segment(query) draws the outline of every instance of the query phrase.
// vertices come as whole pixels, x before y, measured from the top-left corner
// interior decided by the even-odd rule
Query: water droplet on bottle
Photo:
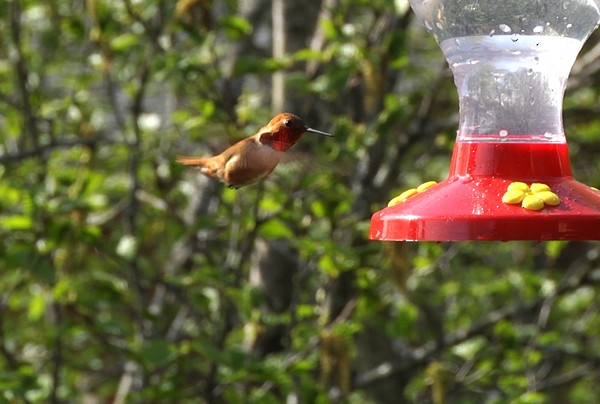
[[[501,139],[502,140],[506,140],[506,139],[508,135],[508,131],[504,129],[503,129],[499,131],[499,135]]]
[[[545,132],[543,136],[547,139],[552,139],[553,137],[552,133],[548,132]]]
[[[459,179],[461,183],[469,183],[473,181],[473,177],[470,174],[466,174],[466,175],[460,177]]]
[[[441,30],[443,30],[443,26],[441,22],[437,22],[436,25],[436,27],[440,29]]]
[[[567,28],[571,28],[573,25],[574,24],[568,23],[566,26]]]
[[[494,33],[495,35],[495,30],[493,29],[489,32],[489,36],[492,37],[493,37]]]
[[[532,75],[534,71],[532,70],[534,69],[530,68],[527,70],[527,75]]]
[[[499,28],[502,32],[509,33],[511,32],[511,29],[508,25],[504,24],[499,24]]]
[[[516,33],[512,35],[511,38],[512,42],[517,42],[519,38],[519,34],[516,34]]]
[[[540,25],[533,27],[533,32],[537,34],[541,33],[543,31],[544,27]]]
[[[431,31],[432,29],[432,27],[430,23],[428,22],[430,21],[425,20],[424,24],[427,30]]]

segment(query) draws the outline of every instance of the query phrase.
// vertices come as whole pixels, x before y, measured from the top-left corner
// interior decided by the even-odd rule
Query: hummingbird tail
[[[218,180],[223,181],[223,168],[225,164],[221,155],[211,157],[189,157],[181,156],[176,159],[176,162],[183,165],[195,167],[198,167],[203,174],[207,176]]]
[[[181,156],[176,159],[177,163],[188,166],[202,167],[206,166],[209,159],[210,158],[200,157],[189,157]]]

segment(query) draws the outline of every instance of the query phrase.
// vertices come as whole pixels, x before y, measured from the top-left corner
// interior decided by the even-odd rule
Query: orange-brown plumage
[[[255,134],[236,143],[218,155],[211,157],[178,157],[177,162],[184,165],[199,167],[202,173],[212,178],[223,182],[231,187],[236,188],[253,183],[267,176],[282,160],[284,153],[296,143],[306,132],[310,132],[330,136],[330,134],[310,128],[296,115],[289,113],[281,113],[275,117]]]

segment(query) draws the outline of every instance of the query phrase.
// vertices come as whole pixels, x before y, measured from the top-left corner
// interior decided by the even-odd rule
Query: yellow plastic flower
[[[546,205],[551,206],[556,206],[561,203],[558,195],[551,191],[550,187],[546,184],[540,183],[533,183],[529,186],[522,182],[514,182],[508,185],[506,193],[502,196],[502,201],[507,204],[521,204],[522,207],[529,210],[542,210]]]
[[[438,183],[435,181],[429,181],[420,185],[416,188],[412,188],[405,191],[391,200],[390,201],[387,206],[390,207],[405,201],[409,198],[417,194],[425,191]]]
[[[431,187],[437,184],[437,182],[435,181],[429,181],[419,185],[416,189],[416,190],[418,193],[422,192]]]

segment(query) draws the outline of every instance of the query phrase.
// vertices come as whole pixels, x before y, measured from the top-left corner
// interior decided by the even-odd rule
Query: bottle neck
[[[564,143],[565,139],[562,121],[562,104],[567,77],[582,43],[576,39],[556,36],[526,35],[514,35],[472,36],[447,39],[440,44],[452,70],[459,97],[460,119],[458,141],[499,141]]]

